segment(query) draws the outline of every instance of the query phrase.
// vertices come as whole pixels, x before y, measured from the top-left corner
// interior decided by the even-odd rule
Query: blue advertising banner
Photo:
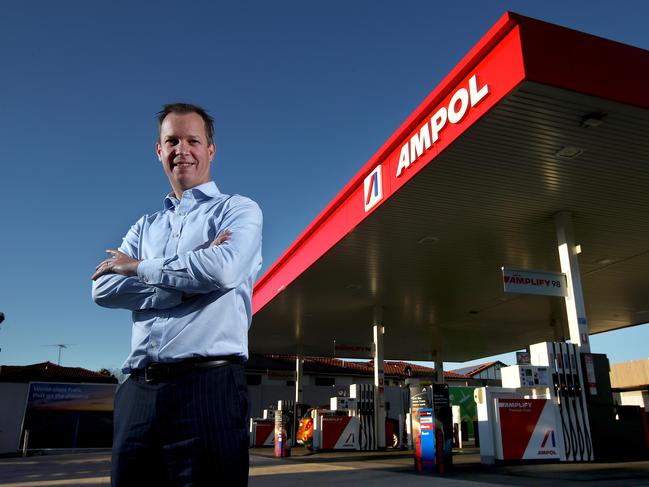
[[[23,429],[29,431],[28,449],[55,448],[106,448],[112,445],[113,403],[117,384],[92,384],[31,382],[29,389]]]
[[[420,460],[421,471],[432,472],[436,471],[436,452],[435,423],[432,408],[419,409],[420,436],[421,434],[420,441],[421,446],[420,455],[421,455]]]
[[[117,385],[113,384],[89,384],[32,382],[29,389],[27,410],[90,411],[112,411],[114,398]]]

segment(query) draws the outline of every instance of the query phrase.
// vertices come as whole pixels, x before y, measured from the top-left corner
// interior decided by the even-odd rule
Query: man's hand
[[[217,246],[223,243],[229,239],[232,233],[230,230],[226,229],[220,234],[210,243],[209,247]],[[182,297],[182,301],[186,301],[193,298],[199,294],[189,293],[183,293]]]
[[[126,276],[133,276],[137,275],[137,268],[140,261],[132,258],[116,249],[109,249],[105,252],[111,254],[111,257],[103,261],[98,265],[96,267],[96,271],[92,276],[92,280],[95,280],[103,275],[110,274],[118,274]]]
[[[229,239],[232,233],[230,230],[226,229],[213,240],[210,244],[210,246],[217,246],[223,243]]]

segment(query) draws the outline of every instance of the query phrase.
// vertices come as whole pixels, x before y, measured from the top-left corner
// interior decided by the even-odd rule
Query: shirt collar
[[[209,182],[196,186],[185,191],[183,194],[193,198],[198,201],[201,200],[205,200],[215,198],[221,194],[221,193],[216,185],[213,181],[209,181]],[[164,205],[165,209],[173,209],[179,202],[174,193],[170,192],[164,199]]]

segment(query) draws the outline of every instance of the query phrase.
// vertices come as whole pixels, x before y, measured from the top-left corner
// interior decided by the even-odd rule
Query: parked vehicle
[[[327,407],[314,407],[308,409],[304,415],[299,421],[296,436],[297,443],[303,445],[309,449],[312,449],[313,429],[315,415],[319,413],[334,413]]]

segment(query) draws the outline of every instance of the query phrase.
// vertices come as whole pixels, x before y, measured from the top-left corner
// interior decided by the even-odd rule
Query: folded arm
[[[242,198],[228,209],[220,225],[231,233],[226,240],[219,244],[167,258],[144,259],[137,265],[137,276],[142,283],[158,288],[169,289],[192,294],[203,294],[218,290],[225,290],[235,288],[257,271],[261,264],[262,213],[257,204],[250,200]]]
[[[92,295],[95,302],[102,307],[127,309],[132,311],[148,309],[168,309],[179,305],[182,301],[182,293],[178,291],[150,286],[141,283],[137,277],[128,277],[117,274],[106,274],[93,281]]]
[[[130,271],[126,264],[137,263],[139,237],[144,218],[142,218],[130,229],[118,250],[110,250],[112,257],[100,263],[93,275],[92,296],[94,301],[103,307],[128,309],[133,311],[147,309],[167,309],[176,306],[182,302],[182,293],[171,289],[160,288],[144,284],[136,276],[134,272]],[[120,270],[126,274],[121,274]]]

